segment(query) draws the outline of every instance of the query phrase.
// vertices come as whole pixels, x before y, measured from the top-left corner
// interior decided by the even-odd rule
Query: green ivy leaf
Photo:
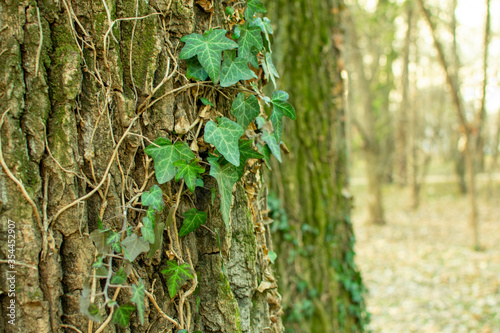
[[[204,140],[209,143],[214,145],[219,152],[231,163],[236,166],[239,166],[239,160],[238,139],[244,134],[244,130],[241,126],[227,118],[221,117],[218,121],[218,125],[213,121],[209,121],[205,126]]]
[[[276,137],[277,142],[280,143],[281,141],[283,129],[282,117],[286,116],[294,120],[296,119],[295,111],[292,105],[287,101],[289,97],[287,93],[283,91],[274,91],[271,102],[273,105],[273,110],[270,119],[274,129],[274,133]]]
[[[155,172],[158,183],[163,184],[173,179],[178,169],[172,164],[181,159],[191,160],[195,157],[186,142],[177,142],[173,145],[169,139],[163,138],[159,138],[154,141],[154,144],[149,145],[145,150],[146,153],[153,158],[155,165]]]
[[[120,267],[120,268],[111,279],[111,283],[114,284],[122,284],[126,283],[127,279],[127,275],[124,271],[123,267]]]
[[[245,12],[245,18],[248,22],[253,17],[255,13],[265,13],[266,9],[261,0],[247,0],[247,8]]]
[[[230,231],[230,210],[232,202],[232,193],[234,185],[238,180],[238,174],[236,168],[231,164],[227,164],[222,166],[217,162],[218,158],[216,157],[209,157],[207,161],[211,164],[210,175],[214,177],[217,181],[219,192],[221,196],[221,206],[220,204],[223,219],[226,225],[227,230]]]
[[[211,105],[209,106],[214,107],[214,104],[207,99],[203,97],[201,97],[199,98],[201,102],[205,105]]]
[[[180,59],[188,59],[197,56],[200,63],[206,71],[214,84],[217,84],[219,80],[220,71],[222,56],[222,51],[236,48],[237,44],[233,41],[225,37],[226,30],[220,29],[216,29],[202,35],[194,33],[181,38],[181,41],[186,43],[180,54]]]
[[[158,212],[162,210],[164,206],[164,203],[162,197],[162,192],[159,186],[158,185],[154,185],[150,188],[149,192],[144,192],[141,196],[141,200],[143,205],[152,207]]]
[[[110,233],[106,240],[106,244],[109,245],[120,241],[121,235],[119,233],[112,231],[110,231]]]
[[[264,72],[266,80],[272,79],[271,80],[273,83],[274,87],[276,87],[276,78],[279,78],[279,75],[272,61],[272,57],[271,53],[267,52],[265,55],[264,62],[263,60],[262,65]]]
[[[200,211],[199,211],[195,208],[193,208],[188,211],[184,213],[183,214],[185,218],[182,226],[179,232],[179,237],[182,237],[193,231],[199,227],[206,222],[207,216],[206,212]]]
[[[198,160],[196,158],[188,164],[185,160],[179,160],[173,164],[179,169],[174,180],[178,181],[183,178],[190,191],[194,192],[196,184],[196,180],[199,174],[203,173],[206,170],[198,164]]]
[[[261,137],[263,141],[265,141],[273,155],[277,158],[279,162],[282,162],[281,157],[279,144],[278,143],[275,136],[270,134],[265,130],[264,130]]]
[[[234,101],[233,101],[231,109],[231,114],[235,116],[239,125],[244,129],[248,127],[255,117],[257,117],[260,113],[260,106],[258,101],[256,97],[252,95],[245,99],[245,95],[243,93],[239,93]]]
[[[92,268],[99,268],[103,266],[103,262],[104,256],[100,256],[98,257],[97,257],[95,262],[93,263]]]
[[[154,208],[150,207],[149,206],[146,212],[146,215],[152,223],[153,227],[154,227],[156,219],[156,213]]]
[[[268,145],[262,145],[258,143],[257,146],[258,149],[260,153],[262,153],[264,156],[264,161],[269,170],[272,170],[270,159],[271,157],[271,151]]]
[[[103,230],[104,228],[102,220],[99,218],[98,219],[98,228],[99,230]]]
[[[239,180],[243,175],[245,170],[246,160],[249,159],[260,159],[264,158],[264,155],[263,155],[253,148],[253,140],[239,140],[240,161],[240,165],[237,169]]]
[[[155,235],[154,231],[153,222],[150,218],[146,216],[147,217],[143,217],[142,221],[144,226],[142,227],[141,228],[141,232],[143,239],[147,241],[152,244],[155,242]]]
[[[240,32],[240,36],[238,39],[238,56],[245,59],[249,61],[257,56],[251,51],[254,50],[259,51],[263,49],[263,42],[261,34],[261,31],[259,27],[249,27],[247,23],[239,27]]]
[[[119,307],[114,311],[113,320],[116,323],[123,327],[127,327],[130,320],[130,317],[133,312],[136,308],[133,304],[129,303],[128,303]]]
[[[155,223],[154,231],[155,237],[155,243],[150,245],[150,249],[147,256],[150,259],[161,246],[163,242],[163,232],[165,227],[165,223],[161,222],[163,223]]]
[[[248,66],[248,60],[239,56],[235,59],[230,56],[226,57],[226,53],[235,51],[225,51],[224,61],[222,65],[220,83],[221,87],[228,87],[237,83],[241,80],[248,80],[253,78],[257,78],[257,76]]]
[[[196,56],[186,60],[187,68],[186,77],[189,79],[193,79],[197,81],[203,81],[207,79],[208,78],[208,74],[198,60]]]
[[[268,42],[270,43],[269,36],[269,34],[273,34],[273,29],[271,23],[271,21],[266,17],[262,18],[258,17],[256,17],[250,20],[250,26],[253,27],[258,27],[261,29],[262,33],[264,33]]]
[[[134,261],[138,255],[144,252],[147,252],[150,248],[149,242],[145,241],[141,236],[140,238],[133,232],[131,235],[124,239],[121,243],[124,248],[125,252],[125,257],[130,261]]]
[[[114,243],[112,244],[111,245],[111,249],[116,253],[120,253],[122,252],[122,248],[120,244],[121,243]]]
[[[137,309],[140,321],[142,325],[144,325],[144,321],[145,301],[144,302],[145,294],[145,287],[142,278],[139,278],[138,284],[133,284],[131,288],[132,290],[132,296],[130,300],[132,302],[136,304]]]
[[[189,279],[195,278],[194,277],[191,272],[189,264],[185,263],[179,265],[174,261],[168,261],[166,269],[162,270],[162,273],[166,275],[167,279],[167,285],[170,297],[173,298],[177,293],[182,285]]]

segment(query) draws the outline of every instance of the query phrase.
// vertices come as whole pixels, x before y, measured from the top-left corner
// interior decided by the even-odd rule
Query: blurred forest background
[[[347,69],[342,73],[347,80],[349,164],[351,188],[354,199],[353,223],[357,240],[355,248],[359,265],[368,291],[367,304],[371,319],[370,329],[377,332],[500,332],[500,184],[498,156],[500,119],[500,0],[410,0],[406,1],[374,0],[346,1],[344,24],[346,34],[344,54]]]

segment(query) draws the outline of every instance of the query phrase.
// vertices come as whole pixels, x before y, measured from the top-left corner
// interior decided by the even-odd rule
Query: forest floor
[[[384,189],[387,225],[383,226],[366,225],[366,197],[365,186],[361,184],[352,186],[355,207],[352,218],[357,239],[356,248],[357,262],[369,292],[366,298],[371,318],[370,331],[389,333],[413,332],[488,333],[500,333],[500,185],[496,182],[494,188],[487,191],[485,182],[480,188],[479,206],[480,214],[480,238],[484,250],[475,252],[472,248],[472,232],[468,222],[469,210],[467,198],[457,194],[457,184],[434,182],[422,188],[422,202],[418,210],[409,209],[409,189],[401,189],[394,185]]]

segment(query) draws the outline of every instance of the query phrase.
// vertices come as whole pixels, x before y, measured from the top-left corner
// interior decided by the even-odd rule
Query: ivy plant
[[[212,84],[219,90],[228,88],[224,95],[233,98],[229,115],[202,119],[203,131],[201,136],[208,147],[208,154],[193,151],[182,136],[177,136],[175,141],[161,136],[145,148],[144,153],[153,159],[156,184],[139,195],[143,209],[137,227],[130,225],[125,214],[122,229],[105,229],[102,221],[98,220],[98,228],[89,235],[99,253],[92,266],[94,278],[103,280],[103,291],[93,295],[88,283],[84,286],[80,302],[81,312],[93,321],[101,321],[104,311],[90,300],[97,295],[104,298],[104,305],[113,309],[113,322],[124,327],[128,325],[131,314],[136,311],[140,322],[144,324],[146,286],[139,276],[135,283],[129,283],[133,262],[143,254],[152,257],[162,246],[164,229],[174,221],[178,203],[170,204],[168,214],[163,213],[165,206],[163,184],[172,181],[180,183],[179,198],[186,193],[182,191],[183,183],[191,193],[195,193],[197,187],[204,187],[204,177],[214,177],[218,189],[210,188],[213,203],[217,191],[220,197],[220,211],[226,229],[230,231],[233,186],[245,175],[247,160],[258,160],[270,167],[271,154],[281,163],[280,146],[283,134],[283,117],[296,119],[295,111],[286,92],[276,90],[271,97],[265,96],[259,88],[271,80],[276,88],[276,79],[279,75],[272,61],[271,38],[273,31],[269,18],[258,18],[255,14],[267,12],[261,0],[247,0],[244,20],[240,17],[230,32],[223,29],[211,29],[201,33],[192,33],[181,38],[182,46],[179,58],[185,60],[187,79],[197,81],[204,81],[210,78]],[[174,298],[187,281],[194,278],[194,272],[188,263],[169,260],[162,272],[166,277],[169,296]],[[182,214],[184,218],[178,236],[186,237],[207,222],[207,213],[193,207]],[[132,298],[120,304],[109,296],[109,288],[130,287]],[[206,107],[216,108],[206,97],[200,97],[199,101]],[[227,5],[226,13],[234,18],[235,9]],[[272,262],[276,258],[273,252],[269,257]],[[219,232],[215,229],[220,248]],[[163,215],[168,215],[166,221],[162,221]],[[240,89],[238,95],[233,92]]]

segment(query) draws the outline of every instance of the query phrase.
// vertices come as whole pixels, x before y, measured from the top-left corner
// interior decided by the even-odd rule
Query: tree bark
[[[340,18],[343,5],[341,1],[333,0],[293,1],[280,0],[269,2],[269,12],[277,16],[272,21],[277,23],[275,34],[276,50],[273,54],[280,68],[285,68],[278,87],[289,92],[297,111],[298,120],[292,124],[287,122],[284,140],[290,152],[283,157],[283,165],[273,164],[273,170],[278,169],[277,173],[272,175],[271,188],[277,195],[281,204],[275,203],[271,214],[275,222],[273,236],[278,255],[277,265],[281,291],[283,295],[285,327],[297,332],[362,332],[367,322],[362,279],[354,261],[354,236],[350,220],[351,198],[348,189],[347,160],[344,103],[344,83],[341,77],[344,63],[340,53],[344,46]]]
[[[115,1],[38,0],[40,1],[0,1],[0,92],[1,129],[0,208],[1,212],[0,275],[0,301],[3,314],[13,298],[16,302],[16,325],[12,326],[5,315],[0,317],[0,332],[163,332],[182,329],[206,332],[282,332],[280,299],[274,275],[263,249],[272,247],[271,238],[257,231],[267,208],[259,166],[236,184],[233,194],[232,227],[227,232],[219,208],[219,199],[211,200],[211,190],[217,187],[214,179],[206,174],[204,188],[197,188],[194,194],[180,192],[183,186],[173,180],[161,186],[168,207],[176,206],[179,217],[193,206],[209,214],[206,226],[182,238],[177,245],[176,236],[182,217],[164,232],[164,241],[152,259],[142,255],[132,264],[132,275],[142,279],[152,297],[146,297],[145,322],[143,326],[134,313],[128,328],[124,329],[112,323],[93,323],[81,314],[79,303],[84,285],[90,283],[96,292],[102,291],[102,280],[89,278],[97,252],[89,236],[101,220],[105,228],[121,228],[124,218],[131,227],[137,227],[143,215],[136,199],[155,182],[151,160],[144,154],[144,147],[159,137],[197,142],[197,126],[190,128],[204,107],[197,99],[204,96],[217,104],[217,112],[227,116],[235,95],[233,91],[221,92],[212,85],[190,84],[185,77],[185,63],[179,60],[180,38],[193,32],[201,33],[212,27],[229,27],[224,19],[225,1],[215,0],[212,15],[190,0]],[[192,262],[197,278],[188,282],[175,300],[169,297],[164,274],[159,273],[175,251],[187,263]],[[18,262],[14,269],[7,266],[9,221],[15,222],[15,255]],[[15,298],[9,297],[8,271],[15,271]],[[122,288],[117,299],[120,304],[129,298],[129,289]],[[166,222],[168,209],[161,214],[160,221]],[[110,315],[109,309],[103,309],[101,313],[105,319]],[[96,295],[95,302],[103,301]]]

